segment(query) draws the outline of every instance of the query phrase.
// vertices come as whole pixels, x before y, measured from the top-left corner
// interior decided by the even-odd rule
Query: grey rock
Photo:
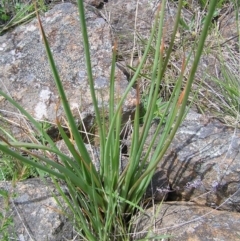
[[[58,195],[53,185],[47,181],[44,182],[39,179],[35,178],[22,182],[16,183],[16,186],[12,186],[11,182],[0,182],[0,190],[7,190],[9,195],[9,206],[5,208],[4,200],[0,195],[0,202],[1,212],[7,212],[6,216],[12,216],[14,225],[9,227],[9,237],[15,237],[19,240],[30,241],[61,241],[67,239],[71,239],[73,236],[73,230],[71,222],[62,212],[52,194]],[[59,200],[62,199],[58,196]]]
[[[190,112],[177,132],[173,141],[159,166],[166,174],[169,180],[171,188],[173,192],[169,193],[169,200],[190,200],[202,205],[206,205],[215,208],[221,205],[220,210],[236,211],[240,212],[240,194],[239,190],[240,180],[240,168],[239,164],[240,156],[239,152],[240,146],[240,133],[239,129],[234,129],[224,125],[216,119],[208,118],[194,112]]]
[[[25,108],[31,115],[37,119],[55,122],[57,116],[63,116],[63,111],[60,104],[57,112],[56,109],[59,103],[58,94],[50,69],[38,27],[37,19],[20,26],[0,37],[0,89],[11,95],[13,99]],[[86,70],[83,49],[83,43],[81,38],[77,7],[70,3],[63,3],[55,6],[43,16],[41,16],[43,26],[52,51],[61,80],[68,99],[69,104],[77,123],[80,123],[79,112],[80,111],[86,126],[91,125],[95,114],[92,103]],[[93,11],[86,7],[86,17],[89,34],[89,40],[93,74],[99,107],[107,110],[109,101],[109,80],[111,64],[112,48],[110,29],[107,23]],[[125,90],[128,83],[126,77],[121,70],[116,67],[115,83],[116,93],[116,100],[118,100]],[[123,106],[123,119],[128,119],[134,110],[135,102],[135,92],[132,88]],[[0,105],[0,110],[6,116],[15,117],[17,111],[5,100],[1,98]]]
[[[223,211],[214,210],[208,207],[200,206],[190,202],[168,202],[161,205],[157,205],[153,208],[147,209],[145,213],[136,217],[133,228],[134,232],[133,240],[146,236],[148,231],[154,238],[154,235],[170,235],[172,236],[161,240],[176,241],[182,240],[187,241],[199,241],[214,240],[218,241],[229,240],[238,240],[239,236],[240,214]],[[156,240],[149,236],[148,240]]]

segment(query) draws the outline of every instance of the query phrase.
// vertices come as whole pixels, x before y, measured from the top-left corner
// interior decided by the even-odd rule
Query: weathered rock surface
[[[219,241],[234,240],[238,240],[240,236],[239,230],[240,220],[240,213],[233,213],[225,211],[219,211],[206,207],[197,205],[190,202],[168,202],[161,205],[160,207],[157,205],[153,208],[146,210],[146,214],[139,217],[135,222],[134,232],[137,234],[134,237],[135,240],[146,235],[149,230],[152,236],[157,235],[168,234],[173,235],[169,238],[163,239],[161,240],[176,241],[199,241],[214,240]],[[147,240],[155,240],[150,238]]]
[[[233,128],[227,127],[217,120],[205,117],[194,112],[190,112],[179,129],[163,160],[159,165],[166,174],[169,180],[171,188],[174,191],[169,193],[169,200],[190,200],[202,205],[206,205],[215,208],[221,205],[220,209],[240,212],[240,193],[239,189],[240,181],[240,156],[239,152],[240,146],[240,132],[238,129],[234,130]]]
[[[9,237],[17,238],[15,240],[33,241],[31,240],[42,241],[59,241],[72,239],[73,233],[72,224],[63,214],[52,194],[53,193],[57,194],[54,187],[50,183],[41,181],[40,179],[35,178],[22,182],[18,182],[14,188],[11,184],[11,182],[0,182],[0,190],[7,190],[9,194],[9,211],[7,212],[7,216],[12,216],[14,225],[9,227]],[[6,206],[2,197],[0,195],[0,212],[6,212]]]
[[[56,108],[59,102],[57,90],[52,76],[38,27],[37,19],[20,26],[0,37],[0,88],[11,95],[13,99],[23,106],[34,117],[41,120],[55,121],[57,115],[63,115],[61,106],[56,114]],[[41,17],[43,26],[51,48],[69,103],[77,122],[80,122],[79,109],[87,127],[92,124],[94,113],[86,71],[83,44],[81,37],[80,30],[77,7],[70,3],[63,3],[56,6]],[[110,29],[108,25],[103,18],[91,11],[91,8],[86,8],[86,16],[89,35],[89,39],[93,73],[99,106],[108,108],[109,92],[109,80],[111,64],[112,48]],[[116,67],[116,100],[124,92],[128,83],[125,75]],[[123,115],[128,119],[129,115],[133,112],[135,104],[135,91],[132,89],[123,107]],[[5,114],[11,112],[13,116],[17,111],[5,100],[1,98],[0,103],[0,109]]]

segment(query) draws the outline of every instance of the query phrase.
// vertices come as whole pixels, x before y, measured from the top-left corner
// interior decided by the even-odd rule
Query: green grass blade
[[[87,69],[88,81],[90,86],[90,90],[94,108],[96,117],[96,121],[99,129],[100,140],[100,144],[103,145],[104,145],[105,141],[104,138],[103,131],[101,123],[101,118],[100,113],[98,107],[98,103],[95,92],[94,87],[94,82],[93,77],[91,64],[90,49],[88,38],[86,22],[85,17],[84,5],[82,0],[77,0],[78,8],[79,12],[79,16],[81,28],[82,35],[84,47],[85,57],[86,65]]]
[[[74,120],[66,95],[56,67],[50,48],[44,31],[38,14],[37,14],[39,25],[40,30],[43,40],[47,55],[49,62],[58,91],[59,94],[61,99],[61,103],[63,104],[64,111],[68,120],[69,125],[71,130],[70,130],[73,135],[76,142],[76,144],[81,154],[83,159],[88,163],[92,162],[91,161],[90,157],[87,151],[83,141],[80,135],[79,134],[78,129]]]
[[[51,170],[51,169],[36,162],[25,157],[24,157],[16,152],[17,151],[12,151],[12,150],[5,146],[0,144],[0,150],[9,155],[17,159],[18,160],[22,161],[22,162],[35,167],[40,169],[50,174],[55,176],[60,179],[63,179],[64,181],[64,176],[61,174],[55,171]],[[56,164],[55,166],[56,168],[60,166],[61,165],[54,163]]]

